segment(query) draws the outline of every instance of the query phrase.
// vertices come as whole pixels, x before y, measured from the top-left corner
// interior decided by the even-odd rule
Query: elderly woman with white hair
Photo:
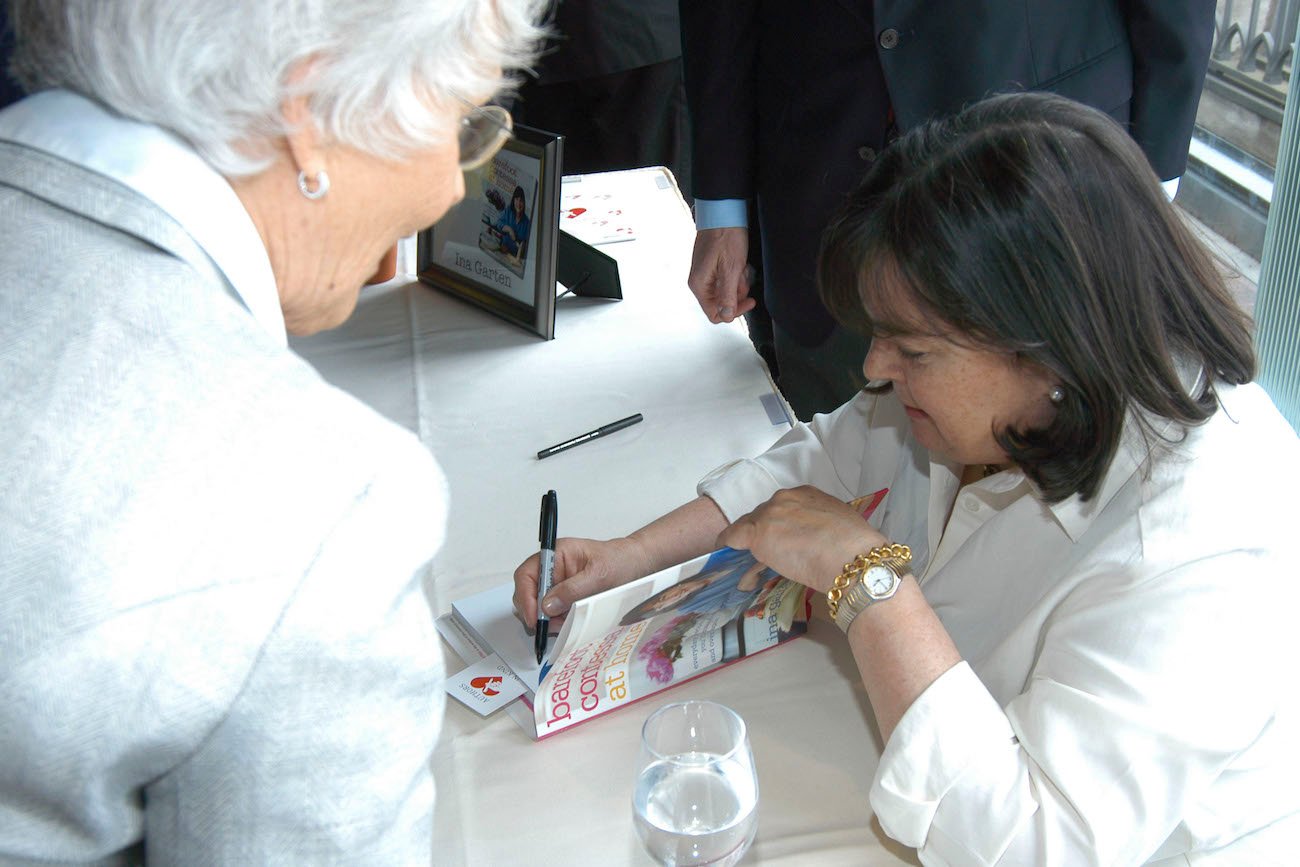
[[[286,346],[286,333],[306,334],[339,324],[353,311],[361,284],[396,240],[434,222],[463,195],[462,168],[488,160],[510,131],[509,115],[485,104],[533,56],[538,0],[299,0],[10,0],[15,74],[33,95],[0,113],[0,863],[416,863],[430,860],[433,787],[428,761],[441,719],[441,661],[421,583],[444,531],[446,487],[433,458],[414,437],[328,385]]]

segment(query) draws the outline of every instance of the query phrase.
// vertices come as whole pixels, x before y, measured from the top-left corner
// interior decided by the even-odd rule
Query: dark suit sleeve
[[[676,6],[678,0],[564,0],[555,5],[553,28],[555,34],[537,64],[540,84],[549,84],[600,77],[669,61],[681,56],[681,44]]]
[[[14,49],[14,36],[10,31],[7,19],[6,4],[0,2],[0,109],[23,98],[24,93],[15,80],[10,77],[9,66]]]
[[[1178,177],[1185,171],[1189,144],[1206,73],[1215,24],[1215,0],[1121,0],[1121,9],[1126,22],[1134,61],[1131,131],[1162,180]]]
[[[757,48],[756,0],[683,0],[679,3],[687,101],[692,122],[693,178],[694,196],[707,199],[752,198],[755,189],[757,97],[755,79]]]

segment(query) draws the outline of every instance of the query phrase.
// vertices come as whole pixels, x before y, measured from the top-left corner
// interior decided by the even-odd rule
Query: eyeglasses
[[[459,150],[459,166],[462,171],[470,171],[484,165],[495,156],[507,140],[512,137],[513,121],[509,111],[497,105],[476,106],[469,102],[471,110],[461,121],[458,134]]]

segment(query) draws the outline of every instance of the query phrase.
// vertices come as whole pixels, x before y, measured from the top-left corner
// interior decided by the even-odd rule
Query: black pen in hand
[[[550,591],[553,577],[555,546],[558,517],[558,505],[556,491],[550,490],[542,498],[539,534],[540,548],[540,564],[537,589],[537,617],[535,629],[535,644],[537,663],[541,664],[545,654],[549,624],[549,620],[542,607],[542,599]]]

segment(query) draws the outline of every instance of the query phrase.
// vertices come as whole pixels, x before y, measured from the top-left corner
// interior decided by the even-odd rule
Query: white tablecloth
[[[586,192],[604,188],[624,204],[638,239],[600,247],[619,261],[625,300],[614,302],[565,297],[558,302],[555,340],[548,342],[423,285],[397,281],[364,293],[355,317],[339,330],[293,343],[328,379],[419,434],[447,472],[451,494],[449,539],[432,566],[431,603],[439,616],[456,599],[509,580],[515,566],[537,548],[538,503],[548,487],[559,492],[561,534],[603,538],[626,533],[692,497],[697,478],[729,459],[758,453],[788,428],[765,368],[740,325],[709,325],[685,285],[694,231],[689,213],[664,169],[647,169],[582,178]],[[761,783],[758,839],[742,864],[915,864],[915,855],[886,839],[870,812],[867,796],[880,747],[871,712],[843,638],[818,601],[808,636],[542,742],[532,742],[504,713],[485,719],[449,700],[443,734],[433,759],[438,792],[433,863],[453,865],[649,864],[633,830],[630,801],[640,726],[653,707],[690,697],[710,698],[735,708],[747,721]],[[645,422],[539,462],[536,451],[638,411]]]

